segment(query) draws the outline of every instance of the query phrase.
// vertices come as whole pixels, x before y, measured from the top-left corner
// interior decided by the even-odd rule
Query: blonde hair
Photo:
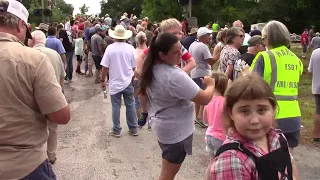
[[[234,121],[231,119],[229,113],[231,112],[234,105],[236,103],[240,100],[250,100],[265,99],[269,101],[274,110],[277,108],[277,102],[272,90],[271,89],[269,85],[259,76],[253,73],[246,76],[242,76],[237,79],[233,83],[226,91],[224,97],[225,95],[225,101],[223,113],[223,122],[225,127],[227,131],[226,132],[231,128],[235,129]]]
[[[163,20],[160,25],[161,32],[165,32],[170,29],[173,28],[182,28],[182,26],[180,22],[179,20],[178,22],[178,20],[174,18],[170,18],[170,19]]]
[[[139,44],[140,45],[146,42],[147,42],[147,38],[145,33],[141,31],[136,35],[135,40],[135,42]]]
[[[89,21],[85,21],[85,23],[84,21],[85,27],[89,27],[90,26],[90,22]]]

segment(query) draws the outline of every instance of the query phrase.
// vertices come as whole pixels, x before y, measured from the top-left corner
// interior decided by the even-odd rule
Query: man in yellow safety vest
[[[293,154],[293,148],[298,146],[300,138],[301,120],[301,114],[299,105],[297,100],[300,77],[303,71],[303,65],[299,58],[291,51],[287,47],[290,43],[290,35],[288,30],[285,25],[277,21],[271,21],[262,29],[262,35],[265,44],[269,50],[264,52],[258,53],[251,66],[251,70],[259,74],[271,87],[277,100],[278,106],[276,117],[277,128],[281,129],[286,137],[291,151]]]

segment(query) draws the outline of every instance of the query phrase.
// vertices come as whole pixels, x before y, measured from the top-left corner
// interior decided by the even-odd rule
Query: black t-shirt
[[[252,63],[256,55],[248,53],[245,53],[241,55],[240,59],[246,62],[247,65],[251,66]]]
[[[66,52],[74,52],[74,48],[72,44],[72,42],[70,42],[70,40],[66,30],[65,29],[61,29],[59,32],[59,38],[63,39],[63,42],[62,43],[64,47]]]

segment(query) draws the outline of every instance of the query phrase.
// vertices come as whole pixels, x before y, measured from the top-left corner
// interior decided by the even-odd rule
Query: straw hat
[[[127,18],[126,16],[121,16],[120,21],[121,21]]]
[[[193,34],[197,33],[198,29],[199,28],[193,28],[189,31],[191,32],[187,34],[189,35],[193,35]]]
[[[50,26],[44,23],[40,23],[38,27],[35,27],[35,29],[40,30],[45,30],[47,32],[49,27]]]
[[[113,38],[114,39],[118,39],[122,40],[129,39],[132,35],[133,34],[132,31],[128,30],[126,30],[122,25],[118,25],[116,26],[114,31],[110,29],[109,30],[108,32],[109,36]]]

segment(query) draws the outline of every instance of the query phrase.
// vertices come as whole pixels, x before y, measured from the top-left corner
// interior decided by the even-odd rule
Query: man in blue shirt
[[[197,38],[197,30],[199,29],[195,28],[192,28],[190,32],[187,37],[182,40],[182,44],[188,51],[190,46]]]
[[[49,27],[48,32],[48,36],[46,40],[45,47],[55,50],[58,54],[60,54],[62,60],[64,64],[64,68],[66,68],[67,63],[66,62],[66,52],[61,41],[60,40],[56,38],[57,31],[55,27]]]

